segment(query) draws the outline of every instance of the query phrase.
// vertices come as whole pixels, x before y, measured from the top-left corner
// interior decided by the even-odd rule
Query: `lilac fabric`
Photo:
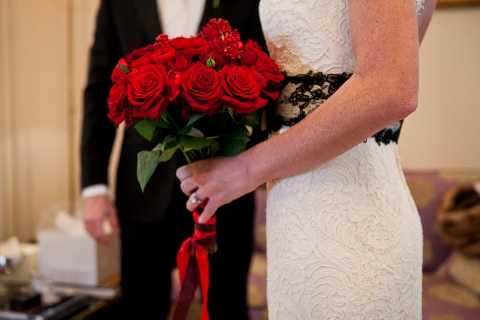
[[[445,192],[455,185],[455,182],[443,179],[437,171],[406,171],[406,178],[419,211],[421,218],[423,228],[424,240],[424,259],[423,272],[430,273],[436,271],[442,262],[446,260],[452,251],[443,241],[435,226],[436,216],[441,204]]]
[[[480,298],[467,289],[457,285],[449,280],[437,275],[426,275],[423,281],[423,320],[438,320],[442,319],[455,320],[476,320],[480,319]]]

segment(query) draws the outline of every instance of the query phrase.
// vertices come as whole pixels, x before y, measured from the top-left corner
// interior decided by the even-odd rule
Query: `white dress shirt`
[[[196,35],[202,18],[206,0],[157,0],[158,14],[162,24],[163,33],[167,34],[169,37],[188,36]],[[82,191],[82,197],[85,198],[104,195],[108,195],[108,187],[104,184],[97,184],[84,188]]]
[[[191,36],[197,33],[202,17],[205,6],[205,0],[157,0],[159,16],[162,23],[163,32],[171,37],[186,36]]]

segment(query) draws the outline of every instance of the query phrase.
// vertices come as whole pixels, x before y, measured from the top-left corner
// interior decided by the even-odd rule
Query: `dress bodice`
[[[270,182],[267,203],[267,265],[268,319],[273,320],[289,320],[293,319],[312,320],[341,319],[372,320],[420,320],[422,315],[422,231],[419,215],[403,175],[396,142],[402,125],[397,122],[333,159],[300,174]],[[279,118],[280,134],[303,119],[331,96],[346,81],[355,68],[355,58],[352,48],[348,8],[349,0],[261,0],[260,12],[263,29],[271,55],[287,73],[286,84],[278,101],[275,118]],[[416,0],[419,13],[425,0]]]
[[[355,59],[352,48],[348,10],[348,0],[260,0],[260,15],[264,33],[270,53],[284,71],[290,74],[298,74],[310,71],[320,71],[326,73],[352,73],[355,66]],[[421,12],[425,0],[412,0],[417,2],[417,13]]]

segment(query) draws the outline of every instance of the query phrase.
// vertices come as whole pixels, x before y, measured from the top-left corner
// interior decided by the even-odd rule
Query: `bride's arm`
[[[182,190],[188,194],[196,190],[199,199],[209,199],[201,220],[207,220],[221,206],[253,190],[265,182],[298,174],[331,160],[392,123],[404,118],[416,109],[417,101],[418,75],[418,34],[415,1],[409,0],[388,1],[382,0],[349,0],[349,10],[353,47],[357,61],[354,75],[329,99],[302,121],[286,132],[256,146],[241,155],[231,158],[223,158],[201,161],[179,169],[177,175],[182,182]],[[196,205],[189,201],[186,206],[192,211]]]

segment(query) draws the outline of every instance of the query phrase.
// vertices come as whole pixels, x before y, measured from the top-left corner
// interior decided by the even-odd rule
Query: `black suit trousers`
[[[176,254],[181,244],[193,231],[193,225],[191,215],[187,210],[179,212],[170,212],[163,221],[143,222],[121,219],[122,261],[122,289],[123,293],[121,307],[121,319],[166,319],[171,309],[171,273],[176,264]],[[217,232],[218,252],[210,256],[210,276],[209,305],[210,319],[215,320],[243,320],[248,319],[247,299],[247,284],[245,280],[248,274],[253,246],[253,222],[254,218],[253,195],[249,194],[241,201],[237,201],[220,209],[218,213]],[[185,203],[186,199],[178,190],[176,194],[177,201]]]

